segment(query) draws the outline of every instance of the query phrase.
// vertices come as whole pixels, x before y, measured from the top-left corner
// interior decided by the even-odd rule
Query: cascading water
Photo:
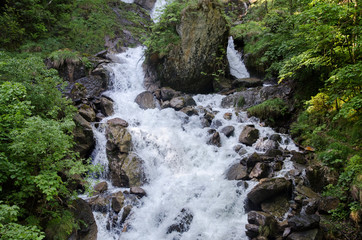
[[[256,182],[248,180],[248,188],[235,181],[230,181],[225,178],[225,173],[229,166],[239,161],[241,157],[232,148],[239,143],[237,137],[246,125],[253,124],[260,132],[260,140],[275,133],[272,129],[260,125],[256,118],[248,118],[245,112],[235,113],[234,108],[221,108],[221,101],[224,96],[215,94],[203,95],[197,95],[193,97],[199,107],[211,109],[215,115],[211,128],[217,129],[218,125],[235,127],[235,135],[228,138],[220,133],[222,147],[217,147],[206,143],[210,136],[208,132],[209,127],[203,128],[200,116],[196,115],[190,117],[171,108],[142,110],[134,101],[137,95],[145,90],[143,86],[143,75],[142,65],[144,53],[144,47],[135,47],[115,56],[119,61],[108,66],[112,76],[113,88],[105,93],[115,101],[115,114],[101,122],[117,117],[126,120],[129,124],[128,131],[132,134],[133,150],[144,162],[144,169],[148,182],[142,188],[147,192],[147,196],[139,200],[133,208],[128,220],[127,231],[122,232],[118,226],[111,227],[107,226],[110,213],[94,212],[98,228],[98,239],[105,240],[116,240],[120,239],[139,240],[179,239],[202,240],[226,239],[230,240],[247,239],[244,226],[247,222],[244,206],[246,195]],[[94,128],[97,145],[93,157],[93,162],[101,164],[107,169],[106,140],[102,127]],[[187,230],[181,234],[176,231],[168,233],[169,228],[184,209],[193,216]],[[288,136],[282,135],[280,147],[290,150],[296,150],[296,146],[290,140]],[[263,153],[263,149],[258,150],[253,146],[245,146],[245,157],[255,152]],[[108,193],[129,189],[113,187],[109,181]],[[232,113],[231,119],[227,120],[223,117],[225,113]],[[239,66],[233,65],[238,74],[245,74],[244,70],[238,72]],[[282,172],[286,172],[291,165],[286,163]],[[235,58],[235,53],[229,53],[228,47],[228,54]],[[229,42],[230,49],[234,49],[231,44],[232,38]],[[102,177],[108,178],[105,172]]]
[[[245,66],[244,62],[242,58],[242,54],[235,49],[234,42],[232,36],[230,36],[228,41],[227,54],[227,58],[229,63],[231,76],[232,75],[238,79],[241,78],[249,78],[250,76]]]

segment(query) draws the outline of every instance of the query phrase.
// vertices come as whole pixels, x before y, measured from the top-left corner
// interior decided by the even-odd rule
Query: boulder
[[[103,181],[104,182],[101,182],[95,185],[94,188],[93,188],[96,194],[104,193],[106,190],[107,192],[108,186],[107,182]]]
[[[314,214],[313,215],[299,214],[301,215],[294,216],[289,219],[288,220],[288,224],[294,232],[295,231],[303,231],[311,229],[318,228],[319,226],[320,218],[318,215]]]
[[[283,152],[281,150],[273,148],[268,149],[265,153],[265,156],[271,157],[275,157],[274,158],[278,156],[282,156],[283,154]]]
[[[78,111],[81,116],[87,121],[90,122],[94,122],[96,118],[96,116],[95,112],[92,107],[88,106],[90,105],[82,104],[79,109]]]
[[[281,138],[280,134],[272,134],[269,138],[269,139],[277,142],[281,142],[282,138]]]
[[[146,196],[146,194],[145,190],[139,187],[131,187],[130,189],[130,193],[133,194],[134,194],[141,198],[144,196]]]
[[[269,167],[266,163],[258,162],[254,167],[250,173],[249,176],[251,178],[258,178],[258,179],[262,178],[267,177],[268,173]]]
[[[180,96],[180,92],[176,91],[171,88],[167,87],[164,87],[160,89],[161,100],[162,99],[164,101],[169,101],[173,98],[175,97],[179,97]]]
[[[244,87],[248,88],[251,87],[255,87],[262,86],[263,84],[262,80],[257,78],[243,78],[235,80],[232,83],[232,87],[235,88],[239,88]]]
[[[71,205],[72,206],[70,209],[75,217],[75,221],[79,224],[77,229],[75,229],[70,238],[70,240],[73,236],[73,239],[82,240],[97,240],[97,232],[98,232],[96,223],[93,214],[92,210],[88,204],[87,202],[86,202],[82,199],[75,199]]]
[[[221,143],[220,136],[218,132],[215,132],[209,139],[207,142],[207,144],[212,145],[219,147],[221,147]]]
[[[129,186],[134,187],[141,187],[146,180],[146,177],[144,172],[143,163],[144,161],[136,155],[135,154],[131,154],[123,161],[122,168],[122,169],[127,177],[129,182]]]
[[[248,223],[251,224],[258,226],[258,235],[260,236],[256,239],[259,239],[259,237],[265,237],[267,239],[272,239],[278,231],[278,226],[277,222],[272,215],[269,214],[264,212],[258,211],[252,211],[248,213]],[[251,231],[250,233],[245,233],[248,235],[254,235],[256,234],[255,229],[256,231],[256,228],[252,226],[248,226]]]
[[[249,126],[245,126],[239,137],[239,142],[244,144],[248,146],[250,146],[254,143],[256,142],[259,137],[259,130],[257,129],[252,125],[247,125]]]
[[[227,120],[231,120],[232,118],[232,113],[225,113],[223,116],[224,119]]]
[[[137,103],[141,109],[152,109],[156,108],[156,101],[152,93],[148,91],[144,91],[138,95],[137,96],[135,100],[136,104]]]
[[[294,151],[295,150],[291,151],[292,157],[291,156],[291,161],[293,161],[299,164],[306,164],[307,162],[304,154],[300,152]]]
[[[229,137],[234,135],[235,128],[232,126],[227,126],[223,127],[220,131],[222,133],[227,137],[229,138]]]
[[[198,115],[198,114],[197,110],[193,107],[189,106],[187,107],[185,107],[180,110],[182,112],[189,116]]]
[[[265,212],[271,214],[271,215],[276,217],[281,220],[284,218],[285,214],[289,211],[290,207],[290,205],[288,199],[284,196],[277,196],[277,197],[267,200],[262,203],[261,204],[261,209]]]
[[[248,179],[248,177],[247,168],[241,164],[239,163],[235,163],[237,164],[232,165],[228,170],[226,174],[226,178],[229,180],[244,180]]]
[[[128,205],[124,207],[123,210],[122,216],[121,223],[124,223],[127,218],[130,214],[132,209],[132,205]]]
[[[190,226],[193,220],[193,216],[192,212],[188,209],[184,209],[186,208],[182,209],[180,213],[175,219],[175,223],[168,227],[167,232],[167,234],[174,232],[178,232],[180,233],[187,232],[190,228]]]
[[[126,128],[128,124],[125,120],[118,118],[113,118],[115,119],[108,120],[107,123],[106,128],[107,148],[107,152],[110,151],[116,151],[122,153],[127,153],[130,151],[131,147],[131,136],[127,130]]]
[[[326,186],[329,184],[336,185],[338,180],[338,173],[337,173],[326,166],[323,166],[318,164],[316,165],[311,165],[306,168],[306,176],[312,189],[317,192],[321,192],[324,188]]]
[[[242,159],[242,162],[245,162],[245,164],[248,168],[249,169],[251,170],[258,162],[262,162],[263,160],[263,159],[260,155],[255,152],[253,154],[246,158]]]
[[[88,202],[88,203],[91,207],[93,211],[97,211],[100,212],[105,213],[108,211],[108,207],[110,199],[110,196],[98,195],[96,196],[91,198]]]
[[[88,158],[92,152],[95,145],[94,137],[92,128],[89,122],[84,119],[80,114],[76,114],[73,118],[77,126],[73,129],[73,133],[74,139],[76,143],[74,148],[76,152],[79,152],[81,158]]]
[[[101,97],[100,102],[100,106],[102,113],[106,116],[112,116],[114,114],[113,105],[113,101],[108,98],[104,97]]]
[[[268,199],[270,199],[276,196],[283,195],[283,194],[288,195],[290,194],[291,186],[292,186],[291,182],[287,180],[284,178],[273,178],[271,179],[266,179],[258,184],[247,194],[247,198],[254,204],[257,205]]]
[[[119,191],[119,192],[112,194],[111,203],[111,207],[114,212],[119,213],[123,207],[125,198],[122,192],[123,191]]]
[[[156,2],[156,0],[135,0],[134,3],[135,3],[143,8],[145,8],[145,9],[150,11],[151,10],[152,10]]]
[[[327,196],[327,197],[322,198],[319,202],[318,208],[319,212],[324,213],[328,213],[328,212],[337,208],[340,202],[338,198],[336,197],[331,196]]]
[[[161,56],[158,60],[161,67],[157,68],[159,78],[162,86],[168,86],[183,92],[194,93],[204,93],[213,91],[213,77],[209,77],[215,73],[215,69],[221,70],[227,72],[228,66],[226,56],[224,52],[227,46],[229,28],[223,12],[222,6],[215,0],[201,0],[197,4],[188,6],[181,13],[181,19],[180,23],[177,27],[177,32],[180,37],[180,42],[175,44],[165,56]]]

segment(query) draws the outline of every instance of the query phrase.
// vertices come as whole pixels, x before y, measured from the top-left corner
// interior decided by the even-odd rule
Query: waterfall
[[[232,36],[230,36],[228,41],[227,54],[227,58],[229,63],[231,76],[232,75],[238,79],[241,78],[249,78],[250,76],[245,66],[244,62],[242,58],[242,54],[235,49],[234,42]]]
[[[235,135],[228,138],[220,133],[222,147],[217,147],[206,143],[210,136],[208,132],[210,127],[203,128],[200,116],[196,115],[190,117],[171,108],[142,110],[134,101],[137,95],[145,90],[142,65],[144,58],[144,47],[140,46],[114,56],[120,61],[109,64],[108,68],[112,76],[112,88],[104,94],[113,99],[115,104],[114,115],[103,120],[98,129],[94,128],[97,146],[93,155],[93,162],[101,164],[107,169],[106,140],[101,124],[108,120],[117,117],[124,119],[129,123],[128,131],[132,134],[133,150],[144,162],[144,170],[149,182],[141,187],[147,192],[147,196],[137,201],[128,220],[127,231],[123,231],[119,226],[111,227],[107,226],[111,212],[103,213],[95,211],[94,215],[97,223],[99,240],[157,240],[161,239],[206,240],[222,239],[235,240],[247,239],[245,232],[245,226],[247,218],[244,207],[244,203],[247,193],[258,183],[254,181],[247,181],[249,188],[237,181],[230,181],[225,178],[225,173],[230,166],[240,160],[240,155],[234,151],[233,147],[238,144],[238,137],[245,126],[252,124],[260,131],[260,139],[268,137],[275,133],[271,128],[261,126],[257,118],[248,118],[246,112],[235,113],[234,108],[221,108],[221,102],[224,96],[216,94],[197,95],[193,97],[198,106],[212,110],[215,116],[211,128],[218,128],[218,124],[235,127]],[[167,233],[169,228],[184,209],[192,214],[192,221],[188,230],[181,234],[177,232]],[[241,59],[233,47],[232,38],[229,39],[228,55],[230,64],[236,72],[236,77],[247,77],[247,71],[242,70],[236,65]],[[298,149],[287,135],[281,134],[282,138],[280,147],[290,150]],[[120,190],[129,192],[129,189],[114,187],[107,178],[107,172],[100,176],[108,181],[108,192],[113,193]],[[245,157],[255,152],[264,153],[253,146],[245,146]],[[283,171],[286,172],[294,166],[285,163]],[[233,114],[230,120],[223,118],[226,113]]]

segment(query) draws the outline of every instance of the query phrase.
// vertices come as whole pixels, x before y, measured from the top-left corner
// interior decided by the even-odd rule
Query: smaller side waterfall
[[[230,36],[228,41],[227,54],[227,58],[229,63],[231,76],[232,75],[238,79],[241,78],[249,78],[250,76],[245,66],[244,62],[242,58],[242,54],[236,50],[235,51],[234,41],[232,37],[233,36]]]

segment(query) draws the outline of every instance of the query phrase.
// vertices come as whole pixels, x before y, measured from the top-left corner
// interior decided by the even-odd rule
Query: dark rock
[[[189,116],[198,115],[198,114],[197,110],[193,107],[187,106],[189,107],[185,107],[180,110],[182,112]]]
[[[290,194],[291,186],[292,186],[291,182],[287,180],[284,178],[274,178],[272,179],[267,179],[263,181],[262,181],[258,184],[248,193],[247,198],[253,203],[257,205],[268,199],[270,199],[276,196],[283,195],[283,194],[288,195]]]
[[[288,199],[284,196],[277,196],[277,197],[264,201],[261,205],[261,209],[265,212],[270,214],[282,220],[285,214],[289,211],[290,205]]]
[[[295,232],[291,234],[287,237],[287,240],[321,240],[322,238],[321,234],[320,234],[318,229],[316,228],[317,229],[312,229],[307,231],[299,232]]]
[[[171,88],[167,87],[164,87],[160,89],[161,100],[162,99],[164,101],[168,101],[175,97],[179,97],[180,96],[180,92],[176,91]]]
[[[123,210],[122,216],[121,223],[125,222],[125,221],[130,214],[132,209],[132,205],[128,205],[124,207]]]
[[[246,235],[250,238],[254,238],[258,236],[259,234],[259,226],[254,224],[247,224],[245,225],[246,231]]]
[[[143,8],[145,8],[147,10],[152,10],[155,4],[156,0],[135,0],[134,3],[135,3]]]
[[[269,138],[269,139],[277,142],[281,142],[282,138],[281,138],[280,134],[272,134]]]
[[[238,79],[232,82],[232,87],[235,88],[239,88],[244,87],[248,88],[251,87],[255,87],[262,86],[263,84],[262,80],[257,78],[240,78],[242,79]]]
[[[112,116],[114,114],[113,105],[113,101],[112,101],[108,98],[105,97],[101,97],[100,102],[100,106],[102,113],[106,116]]]
[[[94,137],[92,128],[89,122],[84,119],[79,113],[74,116],[74,120],[76,124],[76,126],[73,130],[73,134],[75,142],[76,142],[75,147],[75,151],[79,153],[81,158],[88,158],[92,152],[95,145]]]
[[[119,192],[112,194],[111,203],[112,210],[117,213],[119,213],[123,207],[125,198],[122,192],[123,191],[119,191]]]
[[[338,180],[338,174],[327,167],[326,166],[318,165],[311,165],[306,168],[306,176],[312,189],[317,192],[321,192],[324,188],[326,186],[329,184],[336,185]]]
[[[94,190],[97,194],[102,193],[103,193],[108,190],[108,186],[107,182],[103,181],[104,182],[101,182],[95,185],[93,189],[94,189]]]
[[[247,168],[239,163],[235,163],[237,164],[232,165],[229,169],[226,174],[226,178],[229,180],[244,180],[248,179],[248,177]]]
[[[213,133],[213,134],[208,141],[207,144],[212,145],[219,147],[221,147],[220,136],[218,132],[217,132]]]
[[[232,126],[227,126],[223,127],[220,131],[222,133],[227,137],[229,138],[229,137],[234,135],[234,130],[236,129]]]
[[[291,151],[292,154],[291,161],[293,161],[300,164],[306,164],[306,159],[304,154],[293,150],[294,151]]]
[[[168,227],[167,232],[167,234],[171,233],[176,231],[177,232],[181,233],[186,232],[190,229],[190,225],[191,225],[193,219],[193,215],[189,209],[182,209],[180,213],[175,219],[175,223]]]
[[[250,146],[254,143],[256,142],[259,137],[259,130],[258,130],[253,126],[246,126],[241,133],[239,137],[239,142],[244,144],[248,146]]]
[[[254,153],[245,159],[244,159],[246,163],[246,167],[247,165],[248,169],[252,169],[256,164],[256,163],[261,162],[263,161],[262,157],[258,154],[255,151]]]
[[[95,211],[105,213],[108,211],[108,207],[110,199],[110,196],[97,195],[97,196],[91,198],[88,202],[88,203],[91,207],[93,211]]]
[[[310,188],[306,186],[302,185],[297,185],[295,188],[295,192],[298,194],[300,194],[308,198],[317,198],[315,199],[319,198],[319,195]]]
[[[301,203],[304,205],[303,208],[305,213],[309,215],[315,214],[318,209],[319,199],[308,199],[310,198],[306,199]]]
[[[239,144],[240,145],[235,145],[233,148],[233,149],[237,154],[243,147],[243,146]]]
[[[94,110],[93,109],[93,108],[88,105],[84,104],[82,104],[79,109],[78,111],[81,116],[86,120],[89,122],[94,122],[96,118],[96,115]]]
[[[164,101],[161,106],[161,109],[170,108],[171,106],[170,101]]]
[[[322,198],[319,202],[318,208],[319,212],[326,213],[337,208],[340,202],[338,198],[336,197],[329,196],[327,197]]]
[[[99,123],[100,122],[106,117],[101,113],[97,113],[96,115],[96,119]]]
[[[152,93],[148,91],[145,91],[141,93],[136,97],[135,101],[139,106],[142,109],[152,109],[156,108],[156,101]]]
[[[211,126],[211,122],[204,118],[201,118],[201,124],[203,128],[210,127]]]
[[[265,154],[265,156],[272,157],[282,156],[283,154],[283,152],[281,150],[273,148],[269,149],[268,149]]]
[[[249,224],[257,225],[259,228],[258,233],[259,231],[260,236],[272,238],[277,232],[278,230],[278,226],[277,222],[272,215],[269,214],[264,212],[258,211],[252,211],[248,213],[248,220]]]
[[[97,238],[97,232],[98,232],[96,223],[93,214],[92,210],[88,204],[87,202],[86,202],[82,199],[77,199],[72,202],[70,210],[73,214],[75,218],[75,221],[79,224],[77,229],[75,229],[72,235],[73,238],[79,240],[96,240]],[[58,224],[57,227],[59,227]]]
[[[177,31],[180,37],[180,42],[172,47],[170,51],[164,56],[159,57],[159,66],[163,67],[158,69],[158,75],[161,82],[162,86],[168,86],[183,92],[196,93],[204,93],[213,91],[213,78],[209,77],[214,73],[215,69],[223,70],[227,73],[227,62],[226,55],[222,53],[222,49],[226,49],[228,38],[229,27],[223,13],[221,5],[215,0],[202,0],[196,5],[190,5],[181,12],[181,19],[180,23],[177,27]]]
[[[221,125],[222,127],[222,122],[220,120],[216,119],[217,120],[213,120],[211,126],[212,127],[216,129],[218,129]]]
[[[275,163],[274,161],[273,168],[274,171],[278,171],[282,170],[283,166],[283,162],[281,161],[276,161]]]
[[[291,228],[292,230],[297,231],[303,231],[319,227],[320,217],[317,215],[316,214],[312,215],[306,215],[302,214],[304,215],[293,216],[292,218],[288,219],[288,224]]]
[[[136,196],[141,197],[146,196],[146,192],[144,191],[145,190],[139,187],[131,187],[130,189],[130,193],[133,194],[138,195]]]
[[[266,177],[268,174],[268,172],[269,168],[267,164],[260,162],[258,162],[254,167],[250,173],[249,176],[251,178],[258,178],[258,179]]]

